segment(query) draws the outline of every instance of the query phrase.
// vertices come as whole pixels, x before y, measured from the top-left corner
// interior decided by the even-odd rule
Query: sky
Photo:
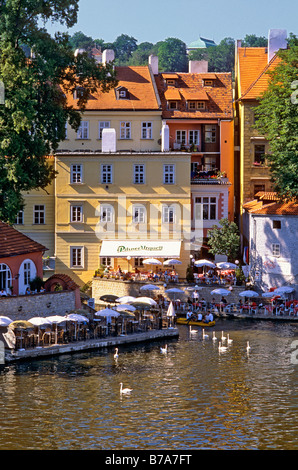
[[[201,36],[213,40],[218,44],[223,38],[243,39],[246,34],[254,34],[267,37],[269,29],[284,29],[298,35],[298,0],[172,0],[109,0],[79,0],[78,23],[68,31],[70,35],[77,31],[81,31],[94,39],[102,39],[106,42],[114,42],[116,38],[122,34],[126,34],[135,38],[138,44],[145,42],[155,43],[173,37],[180,39],[187,45],[196,40]],[[52,35],[56,31],[67,31],[59,23],[56,27],[46,25],[48,30]]]

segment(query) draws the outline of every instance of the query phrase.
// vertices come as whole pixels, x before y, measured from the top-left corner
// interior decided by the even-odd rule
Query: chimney
[[[112,128],[104,128],[102,131],[102,153],[115,153],[116,151],[116,130]]]
[[[74,56],[77,57],[78,55],[83,53],[86,52],[85,49],[81,49],[83,48],[79,49],[76,49],[74,53]]]
[[[151,67],[153,75],[158,75],[158,57],[154,55],[150,55],[149,58],[149,64]]]
[[[111,49],[105,49],[102,54],[102,62],[104,66],[108,63],[113,61],[115,59],[115,55],[113,50]]]
[[[162,125],[162,132],[161,130],[162,137],[161,141],[162,139],[161,148],[162,152],[168,152],[169,150],[169,126],[165,124]]]
[[[208,72],[208,61],[204,60],[200,60],[202,61],[189,61],[189,73],[204,73]]]
[[[270,31],[269,29],[268,40],[268,62],[271,62],[270,61],[279,49],[286,49],[287,47],[287,31],[283,29],[271,29]]]

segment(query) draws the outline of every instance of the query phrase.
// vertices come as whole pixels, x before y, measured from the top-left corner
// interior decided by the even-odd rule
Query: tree
[[[160,70],[166,72],[187,72],[188,64],[188,60],[186,52],[186,44],[180,40],[175,38],[168,38],[159,45],[157,54],[159,59]]]
[[[260,98],[260,102],[255,111],[256,120],[255,125],[259,132],[266,137],[270,145],[270,152],[266,156],[270,170],[274,189],[282,200],[286,201],[293,200],[298,200],[298,102],[297,98],[298,82],[297,78],[298,56],[298,38],[291,34],[289,42],[288,49],[280,50],[276,55],[282,60],[272,71],[268,72],[270,77],[267,89]]]
[[[238,256],[240,245],[240,238],[239,231],[237,226],[234,222],[230,222],[227,218],[225,218],[218,221],[221,227],[215,226],[208,231],[208,239],[207,243],[211,248],[209,249],[210,253],[215,254],[227,255],[229,261],[233,261]]]
[[[261,36],[259,37],[254,34],[250,34],[245,36],[242,42],[242,47],[267,47],[268,43],[267,38],[263,36]]]
[[[57,0],[53,2],[45,2],[41,0],[10,0],[5,2],[0,2],[0,78],[5,90],[5,101],[0,107],[0,219],[12,223],[23,203],[22,192],[45,187],[51,182],[55,175],[53,169],[49,166],[45,157],[56,150],[59,142],[65,138],[65,125],[67,121],[75,130],[79,127],[81,115],[89,95],[100,87],[105,91],[117,84],[112,65],[105,67],[96,65],[95,60],[84,53],[75,57],[67,34],[57,33],[53,38],[40,24],[40,19],[45,20],[59,21],[69,27],[73,26],[77,19],[78,0]],[[75,91],[78,85],[82,91],[78,102],[79,110],[75,109],[67,103],[67,94]],[[32,57],[28,58],[25,53],[26,48],[32,51]]]
[[[94,41],[92,37],[88,36],[86,36],[83,32],[79,31],[80,32],[76,32],[70,37],[69,41],[73,49],[85,49],[86,51],[90,51],[94,46]]]
[[[130,58],[132,54],[137,48],[137,40],[134,38],[124,34],[123,34],[119,36],[118,36],[114,42],[112,48],[114,49],[115,53],[116,65],[125,65],[128,61]]]
[[[137,49],[133,52],[129,61],[129,65],[135,66],[144,65],[148,65],[148,59],[151,54],[153,54],[154,47],[152,43],[147,42],[143,42],[137,46]]]

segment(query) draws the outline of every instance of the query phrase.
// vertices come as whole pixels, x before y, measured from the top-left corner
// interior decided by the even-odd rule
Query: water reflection
[[[179,340],[168,340],[168,354],[160,354],[161,343],[156,342],[140,345],[119,347],[119,360],[114,360],[114,349],[108,349],[3,367],[0,374],[1,422],[0,449],[182,449],[297,449],[297,428],[296,419],[298,400],[296,388],[297,366],[291,364],[291,343],[297,336],[297,325],[234,321],[218,321],[215,330],[219,339],[222,331],[229,332],[233,342],[223,354],[218,352],[218,340],[214,342],[210,338],[203,340],[200,328],[198,335],[191,333],[187,327],[181,325]],[[133,389],[131,395],[120,395],[120,382]],[[247,354],[246,343],[249,339],[251,351]]]

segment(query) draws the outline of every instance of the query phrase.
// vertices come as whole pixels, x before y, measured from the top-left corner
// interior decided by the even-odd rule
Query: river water
[[[210,338],[203,339],[201,328],[192,327],[198,333],[191,333],[187,326],[179,325],[179,338],[168,340],[168,354],[161,354],[160,347],[165,345],[159,342],[120,346],[118,361],[113,360],[114,349],[106,349],[5,366],[0,369],[1,419],[0,450],[189,450],[202,449],[239,450],[298,449],[298,426],[297,422],[298,402],[298,360],[295,351],[298,347],[298,324],[278,323],[244,320],[224,320],[217,320],[215,328],[204,329]],[[218,343],[211,340],[213,329],[218,337],[229,334],[233,342],[225,352],[218,352]],[[119,395],[120,382],[134,390],[128,395]],[[251,348],[248,354],[245,348],[248,340]]]

